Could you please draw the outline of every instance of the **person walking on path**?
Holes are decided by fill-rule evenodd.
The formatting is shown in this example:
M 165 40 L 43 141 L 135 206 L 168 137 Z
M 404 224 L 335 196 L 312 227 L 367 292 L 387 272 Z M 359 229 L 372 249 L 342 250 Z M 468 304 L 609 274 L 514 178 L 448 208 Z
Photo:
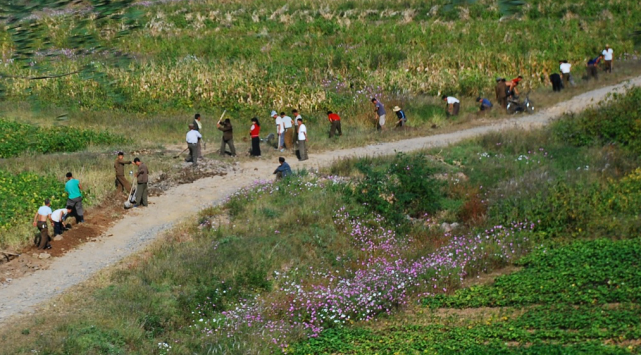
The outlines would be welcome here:
M 328 116 L 328 120 L 330 124 L 329 138 L 333 138 L 336 133 L 338 136 L 342 136 L 342 131 L 340 117 L 338 114 L 331 112 L 333 111 L 328 111 L 327 114 Z
M 68 196 L 66 206 L 72 208 L 72 214 L 76 219 L 76 223 L 80 223 L 84 222 L 84 211 L 82 201 L 83 200 L 81 191 L 82 187 L 79 180 L 73 178 L 72 173 L 68 172 L 66 175 L 67 181 L 65 184 L 65 190 Z
M 135 203 L 134 207 L 144 206 L 148 206 L 148 169 L 144 163 L 140 159 L 136 157 L 134 160 L 134 164 L 138 166 L 138 170 L 136 174 L 137 180 L 137 186 L 135 194 L 136 203 Z
M 198 140 L 197 146 L 198 150 L 198 158 L 202 159 L 203 158 L 202 153 L 202 135 L 201 130 L 202 132 L 202 128 L 201 115 L 198 113 L 196 113 L 193 121 L 194 129 L 200 133 L 201 133 L 201 139 L 200 137 Z
M 447 117 L 453 116 L 457 116 L 459 112 L 460 108 L 460 101 L 456 98 L 451 96 L 443 95 L 442 98 L 443 101 L 446 101 L 447 105 L 446 106 L 446 113 Z
M 130 161 L 124 161 L 124 152 L 118 152 L 117 158 L 114 163 L 114 167 L 116 176 L 116 187 L 118 192 L 123 192 L 127 195 L 131 189 L 131 185 L 127 179 L 124 174 L 124 166 L 133 163 Z
M 306 144 L 307 146 L 307 137 L 308 139 L 306 127 L 303 122 L 303 119 L 299 117 L 297 120 L 299 124 L 298 132 L 298 139 L 299 159 L 300 161 L 304 161 L 308 159 L 307 149 Z
M 495 93 L 497 102 L 499 103 L 499 105 L 505 109 L 507 108 L 507 89 L 506 80 L 503 78 L 497 78 L 496 81 Z
M 401 128 L 405 126 L 407 121 L 407 120 L 406 116 L 404 112 L 399 106 L 395 106 L 393 109 L 396 115 L 398 120 L 395 126 L 398 128 Z
M 202 136 L 195 128 L 194 124 L 189 124 L 189 130 L 186 135 L 186 141 L 188 146 L 189 152 L 189 156 L 184 160 L 187 162 L 192 162 L 193 166 L 197 166 L 197 161 L 199 156 L 198 147 L 198 143 Z
M 561 73 L 562 78 L 564 87 L 568 88 L 571 84 L 573 86 L 575 85 L 572 78 L 571 73 L 571 65 L 567 60 L 563 60 L 559 62 L 559 66 Z
M 67 206 L 66 208 L 58 209 L 52 212 L 51 219 L 53 223 L 54 231 L 54 237 L 62 234 L 65 229 L 64 226 L 64 222 L 67 216 L 67 215 L 71 213 L 71 209 Z
M 480 103 L 479 111 L 484 112 L 490 111 L 491 110 L 493 106 L 490 100 L 486 98 L 479 97 L 478 96 L 476 100 L 479 104 Z
M 604 67 L 604 71 L 607 72 L 611 73 L 612 71 L 613 57 L 613 50 L 614 49 L 610 48 L 609 44 L 605 44 L 605 48 L 602 52 L 602 54 L 605 66 Z
M 598 66 L 600 62 L 603 58 L 605 56 L 601 55 L 600 55 L 596 57 L 591 59 L 587 62 L 587 71 L 588 79 L 593 78 L 598 81 Z
M 221 123 L 217 123 L 217 128 L 223 132 L 221 147 L 220 151 L 220 155 L 223 156 L 226 154 L 226 146 L 229 145 L 230 151 L 232 157 L 236 156 L 236 151 L 233 140 L 233 128 L 231 122 L 229 118 L 227 118 Z
M 373 103 L 374 107 L 374 111 L 376 115 L 377 123 L 377 130 L 381 131 L 385 130 L 386 112 L 383 104 L 379 102 L 376 98 L 372 98 L 371 101 Z
M 252 124 L 250 128 L 251 148 L 250 155 L 256 157 L 261 157 L 260 142 L 260 124 L 257 117 L 251 119 Z
M 284 132 L 284 147 L 289 150 L 292 148 L 293 144 L 293 121 L 291 117 L 286 115 L 285 112 L 281 112 L 280 114 L 283 126 Z
M 44 206 L 40 207 L 34 217 L 33 225 L 39 229 L 40 233 L 40 239 L 38 243 L 38 249 L 51 249 L 49 233 L 48 232 L 48 225 L 47 221 L 51 219 L 52 210 L 50 206 L 50 200 L 45 198 L 44 202 Z
M 279 157 L 279 167 L 272 173 L 276 175 L 276 180 L 279 180 L 286 177 L 291 175 L 292 173 L 291 169 L 288 163 L 285 162 L 285 158 L 283 157 Z

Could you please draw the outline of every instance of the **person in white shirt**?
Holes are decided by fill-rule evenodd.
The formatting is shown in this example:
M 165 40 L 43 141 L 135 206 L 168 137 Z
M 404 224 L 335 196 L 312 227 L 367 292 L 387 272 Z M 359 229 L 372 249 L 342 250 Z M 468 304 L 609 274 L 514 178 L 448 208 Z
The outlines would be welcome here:
M 198 145 L 198 140 L 203 138 L 199 131 L 195 130 L 194 124 L 189 124 L 189 130 L 186 135 L 186 141 L 188 146 L 189 152 L 189 156 L 184 160 L 187 162 L 192 162 L 194 167 L 197 166 L 197 161 L 199 156 Z
M 571 67 L 572 65 L 566 60 L 561 60 L 563 61 L 559 61 L 561 74 L 563 79 L 563 86 L 567 88 L 569 84 L 573 86 L 575 85 L 572 78 L 571 73 Z
M 52 210 L 50 207 L 51 204 L 49 199 L 44 199 L 44 206 L 40 207 L 34 217 L 33 226 L 37 227 L 40 231 L 40 239 L 36 238 L 36 244 L 38 245 L 38 249 L 51 249 L 50 240 L 47 221 L 51 219 Z
M 52 212 L 51 217 L 52 223 L 53 221 L 54 231 L 54 236 L 60 235 L 63 233 L 64 227 L 63 225 L 67 215 L 72 212 L 71 208 L 67 207 L 68 208 L 58 209 Z
M 274 120 L 276 127 L 277 141 L 277 145 L 276 149 L 279 150 L 283 149 L 284 130 L 282 118 L 279 116 L 277 112 L 272 110 L 271 115 Z
M 293 134 L 294 138 L 294 143 L 297 144 L 298 142 L 298 127 L 299 121 L 298 123 L 298 118 L 302 118 L 302 117 L 298 111 L 299 110 L 293 109 L 292 112 L 294 124 L 294 130 Z
M 281 112 L 280 114 L 284 129 L 284 147 L 289 150 L 292 147 L 293 143 L 293 129 L 292 125 L 293 121 L 292 118 L 286 115 L 285 112 Z
M 307 151 L 306 147 L 307 141 L 307 132 L 306 127 L 303 123 L 303 120 L 301 117 L 297 118 L 298 126 L 298 137 L 299 161 L 304 161 L 308 159 Z
M 445 95 L 442 95 L 442 100 L 447 102 L 447 106 L 446 111 L 447 116 L 457 116 L 459 112 L 460 108 L 460 101 L 454 97 Z
M 603 57 L 605 65 L 604 70 L 605 71 L 611 73 L 612 71 L 613 53 L 613 49 L 609 47 L 608 43 L 607 45 L 606 43 L 605 48 L 602 52 Z

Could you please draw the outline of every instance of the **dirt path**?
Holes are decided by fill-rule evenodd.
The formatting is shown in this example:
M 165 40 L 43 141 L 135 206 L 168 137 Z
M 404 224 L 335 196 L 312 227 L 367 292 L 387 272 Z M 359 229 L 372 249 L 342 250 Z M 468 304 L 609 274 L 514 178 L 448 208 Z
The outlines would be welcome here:
M 32 312 L 39 304 L 86 280 L 104 267 L 114 264 L 129 255 L 139 251 L 177 223 L 195 214 L 204 207 L 219 203 L 239 188 L 247 186 L 260 179 L 273 179 L 271 173 L 276 165 L 275 161 L 259 160 L 238 164 L 228 175 L 205 178 L 190 184 L 180 185 L 153 199 L 151 207 L 133 211 L 108 230 L 98 241 L 85 244 L 61 257 L 54 260 L 48 269 L 35 272 L 0 288 L 0 324 L 6 324 L 9 317 Z M 516 128 L 528 129 L 542 126 L 565 112 L 577 112 L 604 99 L 609 92 L 624 91 L 626 85 L 641 86 L 641 76 L 626 83 L 603 88 L 579 95 L 570 100 L 529 116 L 520 116 L 487 125 L 455 132 L 323 153 L 310 155 L 310 160 L 301 163 L 289 158 L 292 169 L 325 167 L 336 160 L 347 157 L 385 155 L 447 145 L 491 132 Z

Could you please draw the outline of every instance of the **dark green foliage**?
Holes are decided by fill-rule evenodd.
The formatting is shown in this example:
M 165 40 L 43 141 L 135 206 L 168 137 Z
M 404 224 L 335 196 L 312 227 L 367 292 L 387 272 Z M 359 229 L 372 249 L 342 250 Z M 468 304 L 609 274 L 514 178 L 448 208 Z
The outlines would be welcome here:
M 123 137 L 114 135 L 107 132 L 98 132 L 90 130 L 64 126 L 60 126 L 41 128 L 31 125 L 6 120 L 0 118 L 0 158 L 4 158 L 13 157 L 23 153 L 37 153 L 72 152 L 78 151 L 86 148 L 91 145 L 99 145 L 120 144 L 126 141 Z
M 372 166 L 371 161 L 365 160 L 360 161 L 354 166 L 365 175 L 356 185 L 352 194 L 347 197 L 352 198 L 368 209 L 387 218 L 392 224 L 400 224 L 406 219 L 405 215 L 416 216 L 421 216 L 425 214 L 432 214 L 440 209 L 443 196 L 441 190 L 443 183 L 433 178 L 435 170 L 427 163 L 422 155 L 410 155 L 399 153 L 393 160 L 380 166 Z
M 441 295 L 425 298 L 424 303 L 432 307 L 454 307 L 459 308 L 489 306 L 523 306 L 533 304 L 599 304 L 619 302 L 630 302 L 639 303 L 641 299 L 641 270 L 639 266 L 641 258 L 641 239 L 614 241 L 607 239 L 600 239 L 592 241 L 578 241 L 566 246 L 552 244 L 522 259 L 519 263 L 525 268 L 517 273 L 499 277 L 493 285 L 473 287 L 458 291 L 452 296 Z
M 616 144 L 627 148 L 637 154 L 641 154 L 641 108 L 641 88 L 633 88 L 624 95 L 614 93 L 612 98 L 617 103 L 613 104 L 602 104 L 597 108 L 588 110 L 578 115 L 572 115 L 556 122 L 552 130 L 558 138 L 575 146 L 588 146 L 594 144 Z

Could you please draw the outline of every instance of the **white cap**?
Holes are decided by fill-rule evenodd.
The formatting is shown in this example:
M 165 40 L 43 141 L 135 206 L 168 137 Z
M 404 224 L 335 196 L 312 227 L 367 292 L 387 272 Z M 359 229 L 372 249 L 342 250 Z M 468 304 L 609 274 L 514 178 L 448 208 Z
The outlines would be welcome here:
M 277 112 L 273 110 L 272 109 L 271 114 L 272 118 L 273 116 L 277 115 Z

